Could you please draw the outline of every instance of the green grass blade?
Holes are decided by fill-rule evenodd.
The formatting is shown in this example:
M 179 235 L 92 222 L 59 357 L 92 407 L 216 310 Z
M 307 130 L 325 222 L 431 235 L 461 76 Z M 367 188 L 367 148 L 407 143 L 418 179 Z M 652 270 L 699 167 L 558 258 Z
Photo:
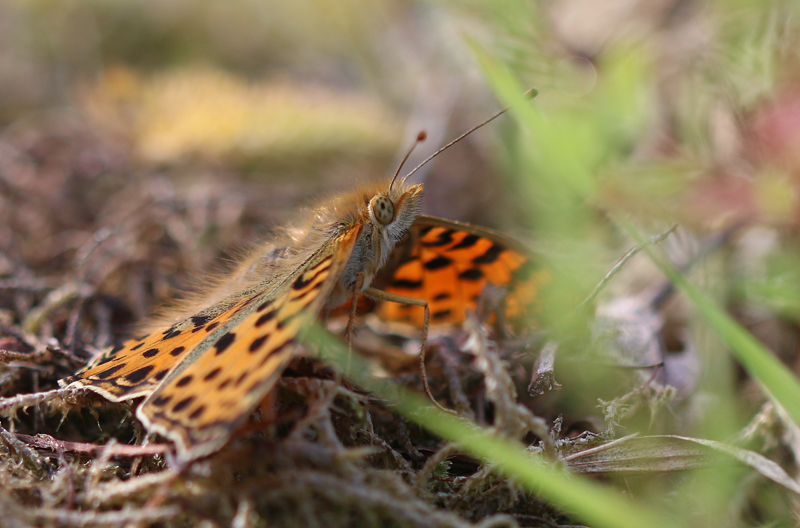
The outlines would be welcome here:
M 694 286 L 682 275 L 654 248 L 650 247 L 645 249 L 653 261 L 678 289 L 684 292 L 692 301 L 711 327 L 727 345 L 749 374 L 758 381 L 771 398 L 785 409 L 795 424 L 800 424 L 800 384 L 797 379 L 769 350 L 756 340 L 753 336 L 726 313 L 710 298 L 698 288 Z M 627 226 L 630 232 L 635 233 L 632 226 Z
M 432 407 L 429 401 L 397 385 L 372 376 L 365 360 L 355 355 L 350 360 L 350 367 L 347 377 L 378 396 L 391 401 L 394 408 L 408 418 L 443 438 L 457 443 L 470 453 L 492 461 L 500 472 L 524 485 L 526 489 L 574 514 L 595 527 L 622 528 L 664 528 L 682 526 L 681 522 L 664 512 L 637 504 L 625 499 L 616 491 L 558 469 L 552 465 L 540 462 L 520 444 L 495 435 L 464 419 L 450 415 Z M 304 341 L 311 348 L 320 351 L 325 358 L 343 368 L 348 362 L 348 350 L 341 342 L 319 326 L 308 328 Z

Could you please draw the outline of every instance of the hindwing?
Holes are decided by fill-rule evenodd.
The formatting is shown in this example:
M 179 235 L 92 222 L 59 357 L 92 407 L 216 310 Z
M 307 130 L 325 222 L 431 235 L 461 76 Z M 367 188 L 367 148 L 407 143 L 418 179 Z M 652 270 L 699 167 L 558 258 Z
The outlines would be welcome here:
M 462 324 L 467 309 L 475 309 L 482 291 L 488 283 L 507 290 L 504 302 L 504 315 L 510 320 L 520 320 L 538 311 L 538 292 L 549 280 L 548 272 L 538 269 L 530 251 L 517 241 L 491 230 L 457 222 L 420 215 L 403 240 L 396 245 L 388 261 L 373 282 L 373 287 L 392 293 L 427 301 L 431 315 L 430 324 Z M 371 308 L 380 319 L 391 322 L 403 322 L 419 326 L 423 324 L 423 309 L 412 305 L 383 302 Z

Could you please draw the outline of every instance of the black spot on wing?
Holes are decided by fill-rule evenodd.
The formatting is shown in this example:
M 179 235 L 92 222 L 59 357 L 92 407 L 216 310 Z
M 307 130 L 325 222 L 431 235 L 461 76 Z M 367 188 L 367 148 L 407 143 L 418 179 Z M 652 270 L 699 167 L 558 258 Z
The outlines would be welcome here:
M 203 379 L 206 381 L 209 381 L 215 378 L 221 372 L 221 368 L 218 367 L 206 374 Z
M 190 405 L 195 398 L 194 396 L 190 396 L 186 398 L 185 398 L 174 405 L 172 409 L 173 412 L 179 412 Z
M 479 256 L 472 259 L 472 263 L 477 264 L 490 264 L 496 261 L 501 253 L 504 251 L 504 248 L 496 244 L 492 244 L 483 254 Z
M 164 331 L 163 334 L 162 341 L 168 340 L 181 334 L 182 332 L 178 329 L 173 326 Z
M 193 376 L 191 375 L 185 375 L 187 376 L 183 376 L 181 379 L 180 378 L 176 384 L 178 387 L 182 387 L 187 385 L 192 382 Z
M 124 345 L 119 345 L 113 348 L 110 352 L 112 355 L 116 353 L 123 348 L 124 348 Z M 135 351 L 142 347 L 145 343 L 141 342 L 130 349 L 131 351 Z
M 140 368 L 130 373 L 124 377 L 126 381 L 132 384 L 137 384 L 144 380 L 155 368 L 153 365 L 149 365 Z
M 424 236 L 428 234 L 433 228 L 435 226 L 427 226 L 420 228 L 419 231 L 420 236 Z
M 473 234 L 468 234 L 457 244 L 448 249 L 452 250 L 461 249 L 466 249 L 470 248 L 476 244 L 481 238 L 477 235 Z
M 162 407 L 168 403 L 172 398 L 172 396 L 170 395 L 164 395 L 166 396 L 161 396 L 153 400 L 152 404 L 158 407 Z
M 166 376 L 169 371 L 169 369 L 168 368 L 160 371 L 153 376 L 154 381 L 161 381 Z
M 452 230 L 446 229 L 439 233 L 434 240 L 426 241 L 421 241 L 421 245 L 428 247 L 442 247 L 452 243 L 454 231 Z
M 158 354 L 159 350 L 155 348 L 151 348 L 142 353 L 142 357 L 149 358 L 153 357 Z
M 436 311 L 431 314 L 431 316 L 434 320 L 438 320 L 443 319 L 449 317 L 452 313 L 453 312 L 449 309 L 445 309 L 445 310 Z
M 302 290 L 309 286 L 316 278 L 319 274 L 319 272 L 313 272 L 313 270 L 303 274 L 296 279 L 293 285 L 293 289 L 297 291 Z
M 209 325 L 206 329 L 207 332 L 211 332 L 220 325 L 218 321 Z
M 203 326 L 213 318 L 209 315 L 195 315 L 190 318 L 191 322 L 196 329 Z
M 307 287 L 319 274 L 321 270 L 328 267 L 332 257 L 329 255 L 316 264 L 309 270 L 299 276 L 295 281 L 292 287 L 296 290 L 301 290 Z
M 216 350 L 216 355 L 222 354 L 232 343 L 234 341 L 236 336 L 235 333 L 228 332 L 219 339 L 214 346 L 215 346 Z
M 451 294 L 446 292 L 442 292 L 434 296 L 433 299 L 435 301 L 439 301 L 449 299 L 451 296 Z
M 238 386 L 249 376 L 250 372 L 249 371 L 245 371 L 241 373 L 241 374 L 238 378 L 234 383 L 234 386 Z
M 302 290 L 312 282 L 315 276 L 314 274 L 310 275 L 306 280 L 305 278 L 308 273 L 304 273 L 299 276 L 295 281 L 292 286 L 294 290 Z
M 126 365 L 122 363 L 101 372 L 93 376 L 100 379 L 106 379 L 110 377 Z
M 97 367 L 118 359 L 109 353 L 105 353 L 100 356 L 92 363 L 91 368 Z
M 424 263 L 423 266 L 425 269 L 431 271 L 440 269 L 448 266 L 452 264 L 452 260 L 443 256 L 439 256 Z
M 474 281 L 482 279 L 485 275 L 480 269 L 476 268 L 469 268 L 459 273 L 458 278 L 469 281 Z
M 260 337 L 259 337 L 252 342 L 249 348 L 249 352 L 252 353 L 256 352 L 264 343 L 268 337 L 268 335 L 264 335 Z
M 181 354 L 185 349 L 185 347 L 184 346 L 180 346 L 178 347 L 177 347 L 171 351 L 170 350 L 170 355 L 175 356 L 177 356 Z
M 195 419 L 202 415 L 205 410 L 205 405 L 201 405 L 189 415 L 190 420 L 191 419 Z
M 397 279 L 392 282 L 392 287 L 398 288 L 409 289 L 418 289 L 422 287 L 422 281 L 415 281 L 404 279 Z
M 259 317 L 255 324 L 255 327 L 259 327 L 265 324 L 269 321 L 273 319 L 277 314 L 277 308 L 276 310 L 272 310 L 266 313 Z

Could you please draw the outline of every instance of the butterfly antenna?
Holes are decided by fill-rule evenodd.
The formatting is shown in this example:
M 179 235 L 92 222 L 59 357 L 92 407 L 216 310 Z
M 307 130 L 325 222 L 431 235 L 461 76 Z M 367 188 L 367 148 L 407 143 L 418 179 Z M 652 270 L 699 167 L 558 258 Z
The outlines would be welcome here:
M 404 182 L 416 172 L 444 151 L 460 141 L 469 135 L 507 112 L 510 108 L 506 107 L 482 122 L 471 128 L 461 135 L 439 149 L 423 161 L 404 177 L 402 181 Z M 532 98 L 539 94 L 536 89 L 530 89 L 524 94 L 528 98 Z
M 426 140 L 427 138 L 427 134 L 424 130 L 419 132 L 415 141 L 410 148 L 403 159 L 400 163 L 392 180 L 390 184 L 389 191 L 391 191 L 392 187 L 400 172 L 404 164 L 418 144 Z

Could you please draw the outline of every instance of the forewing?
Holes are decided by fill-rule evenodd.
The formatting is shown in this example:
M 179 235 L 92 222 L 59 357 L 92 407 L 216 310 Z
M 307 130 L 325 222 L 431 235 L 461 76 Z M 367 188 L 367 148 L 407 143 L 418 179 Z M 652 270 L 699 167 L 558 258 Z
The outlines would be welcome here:
M 301 328 L 315 319 L 333 287 L 340 277 L 352 251 L 358 233 L 350 231 L 333 239 L 284 281 L 276 286 L 268 296 L 260 298 L 257 305 L 225 324 L 218 339 L 194 358 L 177 366 L 137 410 L 137 416 L 148 429 L 159 433 L 175 441 L 180 458 L 188 460 L 208 454 L 220 448 L 239 424 L 243 422 L 272 387 L 291 358 Z
M 387 263 L 373 282 L 373 287 L 392 293 L 428 301 L 431 314 L 430 324 L 462 324 L 467 308 L 475 309 L 482 290 L 489 283 L 507 290 L 504 302 L 504 314 L 511 320 L 522 318 L 537 311 L 537 294 L 541 286 L 549 280 L 547 272 L 537 268 L 529 251 L 519 243 L 494 231 L 432 217 L 419 216 L 406 237 L 395 248 Z M 385 321 L 404 322 L 421 326 L 423 321 L 423 311 L 420 307 L 383 301 L 375 307 L 376 314 Z

